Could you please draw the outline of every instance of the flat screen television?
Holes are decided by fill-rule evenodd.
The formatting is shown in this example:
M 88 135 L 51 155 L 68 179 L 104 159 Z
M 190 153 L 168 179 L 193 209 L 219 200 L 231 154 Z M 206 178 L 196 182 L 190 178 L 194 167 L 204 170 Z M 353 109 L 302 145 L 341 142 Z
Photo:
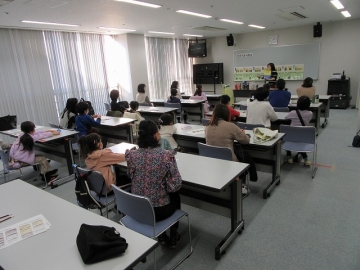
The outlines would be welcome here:
M 207 56 L 207 52 L 206 43 L 189 43 L 188 52 L 188 57 L 191 58 L 201 57 L 205 57 Z

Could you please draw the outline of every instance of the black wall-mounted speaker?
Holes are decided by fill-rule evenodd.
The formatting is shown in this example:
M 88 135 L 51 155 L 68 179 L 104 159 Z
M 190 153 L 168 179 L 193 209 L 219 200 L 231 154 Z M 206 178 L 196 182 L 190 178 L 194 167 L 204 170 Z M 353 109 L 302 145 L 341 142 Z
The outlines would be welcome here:
M 322 26 L 319 21 L 317 24 L 313 26 L 313 37 L 322 37 Z
M 227 46 L 234 46 L 234 39 L 231 33 L 230 35 L 226 37 L 227 39 Z

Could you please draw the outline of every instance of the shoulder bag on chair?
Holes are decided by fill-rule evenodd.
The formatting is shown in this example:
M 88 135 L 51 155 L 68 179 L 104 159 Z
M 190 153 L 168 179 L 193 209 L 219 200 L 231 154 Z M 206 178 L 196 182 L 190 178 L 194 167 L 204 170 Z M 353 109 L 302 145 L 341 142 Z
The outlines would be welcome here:
M 270 140 L 277 137 L 278 133 L 278 131 L 276 130 L 271 130 L 267 128 L 258 127 L 253 129 L 253 133 L 254 135 L 253 140 L 255 144 L 259 144 Z
M 359 133 L 360 135 L 360 129 L 355 136 L 354 136 L 352 144 L 353 147 L 360 147 L 360 137 Z

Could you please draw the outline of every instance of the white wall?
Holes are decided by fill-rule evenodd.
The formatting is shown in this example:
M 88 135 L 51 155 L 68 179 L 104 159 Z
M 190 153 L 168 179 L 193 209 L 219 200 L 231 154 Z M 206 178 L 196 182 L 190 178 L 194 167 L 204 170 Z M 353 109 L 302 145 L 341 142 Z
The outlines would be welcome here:
M 317 89 L 317 93 L 322 94 L 327 94 L 327 84 L 333 73 L 345 71 L 346 75 L 351 78 L 351 93 L 352 97 L 351 104 L 356 104 L 359 82 L 360 58 L 359 50 L 360 46 L 360 37 L 359 33 L 360 25 L 360 19 L 354 20 L 346 20 L 338 22 L 327 23 L 323 23 L 323 30 L 321 38 L 313 38 L 313 25 L 268 31 L 259 31 L 254 33 L 242 34 L 233 36 L 237 47 L 228 47 L 226 43 L 226 36 L 207 39 L 208 49 L 208 57 L 201 59 L 196 59 L 193 63 L 215 63 L 219 62 L 224 64 L 224 83 L 229 84 L 234 88 L 233 73 L 233 50 L 287 45 L 313 43 L 317 42 L 321 43 L 321 47 L 319 73 L 319 79 L 313 83 Z M 294 94 L 296 89 L 301 83 L 300 81 L 287 81 L 287 87 Z M 268 37 L 273 34 L 278 34 L 278 45 L 268 45 Z M 213 85 L 204 85 L 205 91 L 213 91 Z M 221 93 L 221 89 L 219 85 L 216 86 L 217 93 Z M 276 66 L 276 59 L 273 60 Z

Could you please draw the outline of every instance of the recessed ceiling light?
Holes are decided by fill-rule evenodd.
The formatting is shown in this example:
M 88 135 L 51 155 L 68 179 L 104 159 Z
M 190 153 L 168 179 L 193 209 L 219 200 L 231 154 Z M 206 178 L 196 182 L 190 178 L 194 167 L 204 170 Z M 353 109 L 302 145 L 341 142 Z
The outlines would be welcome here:
M 197 16 L 205 18 L 211 18 L 212 16 L 198 13 L 182 10 L 177 10 L 176 12 L 185 14 L 190 15 Z
M 54 25 L 64 26 L 79 27 L 80 25 L 69 24 L 59 23 L 45 22 L 35 21 L 31 21 L 23 20 L 20 22 L 24 23 L 39 24 Z
M 265 27 L 251 24 L 247 26 L 257 28 L 261 29 L 264 29 Z
M 153 4 L 145 2 L 133 0 L 114 0 L 116 1 L 128 3 L 133 4 L 149 7 L 154 8 L 160 8 L 161 6 L 162 5 Z
M 165 32 L 151 31 L 147 31 L 150 33 L 159 34 L 169 35 L 173 35 L 176 33 Z
M 199 35 L 189 34 L 183 34 L 183 36 L 197 37 L 203 37 L 203 35 Z
M 221 21 L 237 24 L 243 24 L 245 23 L 237 21 L 226 19 L 220 19 L 220 21 Z
M 112 27 L 105 27 L 101 26 L 97 28 L 101 29 L 114 30 L 121 31 L 125 31 L 130 32 L 135 31 L 137 30 L 129 29 L 116 28 Z
M 343 11 L 340 13 L 342 13 L 344 17 L 351 17 L 351 14 L 347 11 Z
M 344 7 L 340 1 L 338 0 L 331 0 L 330 2 L 338 9 L 343 9 Z

